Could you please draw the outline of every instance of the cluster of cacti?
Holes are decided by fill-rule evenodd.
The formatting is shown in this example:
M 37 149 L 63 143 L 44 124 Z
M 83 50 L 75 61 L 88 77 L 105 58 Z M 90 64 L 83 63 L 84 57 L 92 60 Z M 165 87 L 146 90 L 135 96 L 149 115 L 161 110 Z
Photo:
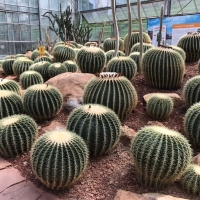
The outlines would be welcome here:
M 19 80 L 20 84 L 23 89 L 26 89 L 31 86 L 37 84 L 42 84 L 44 82 L 42 76 L 40 75 L 41 74 L 35 71 L 25 71 L 27 72 L 23 72 L 20 76 L 20 79 Z
M 153 94 L 148 101 L 146 106 L 146 110 L 149 116 L 155 119 L 162 119 L 166 118 L 170 115 L 173 110 L 173 100 L 168 96 L 164 94 Z
M 0 79 L 0 90 L 8 90 L 16 92 L 18 95 L 21 95 L 21 92 L 19 84 L 15 81 L 7 79 Z
M 32 52 L 30 60 L 31 59 L 33 62 L 39 55 L 40 57 L 40 51 L 39 53 L 38 49 L 36 49 Z M 44 54 L 44 55 L 50 57 L 50 55 L 45 49 Z
M 200 58 L 200 33 L 197 32 L 193 33 L 190 32 L 180 38 L 177 44 L 177 46 L 181 48 L 185 51 L 186 55 L 186 62 L 197 62 Z
M 181 185 L 185 191 L 186 191 L 191 194 L 195 195 L 199 195 L 200 193 L 200 166 L 196 164 L 193 164 L 189 165 L 189 166 L 181 177 L 180 180 Z
M 52 118 L 60 111 L 62 107 L 63 99 L 62 95 L 57 88 L 54 87 L 47 84 L 35 84 L 37 85 L 30 86 L 25 92 L 23 98 L 23 105 L 25 112 L 35 119 L 38 120 L 48 119 Z
M 142 61 L 142 69 L 146 83 L 152 87 L 160 89 L 166 89 L 170 90 L 179 88 L 183 80 L 183 78 L 185 70 L 185 64 L 183 59 L 180 54 L 170 48 L 160 47 L 150 48 L 143 56 Z
M 32 60 L 25 58 L 19 58 L 21 59 L 16 59 L 13 64 L 13 71 L 15 75 L 19 78 L 22 73 L 29 70 L 30 66 L 34 63 Z
M 136 106 L 138 101 L 138 98 L 137 93 L 134 87 L 131 83 L 127 78 L 116 73 L 108 72 L 106 73 L 101 73 L 89 81 L 84 90 L 83 99 L 84 104 L 94 103 L 95 104 L 101 104 L 106 106 L 114 110 L 121 120 L 125 119 L 132 111 Z
M 116 72 L 121 74 L 128 78 L 129 80 L 133 80 L 137 72 L 137 64 L 131 58 L 126 56 L 118 56 L 120 57 L 115 57 L 111 59 L 108 63 L 106 67 L 106 71 L 109 72 Z
M 3 63 L 2 64 L 2 68 L 4 72 L 8 75 L 10 75 L 14 74 L 13 69 L 13 64 L 15 60 L 14 58 L 10 59 L 5 59 Z
M 120 136 L 120 122 L 117 115 L 116 116 L 115 112 L 107 107 L 97 104 L 86 104 L 84 105 L 79 107 L 73 110 L 70 114 L 67 121 L 67 130 L 74 132 L 82 137 L 85 141 L 89 149 L 91 155 L 97 156 L 98 155 L 104 154 L 111 150 L 115 145 L 118 141 Z
M 200 147 L 200 103 L 198 103 L 200 102 L 196 103 L 188 109 L 185 115 L 184 120 L 184 129 L 185 133 L 191 144 L 195 147 Z
M 110 50 L 106 52 L 106 63 L 107 63 L 114 57 L 115 51 L 116 50 Z M 122 51 L 118 51 L 117 56 L 125 56 L 125 55 Z
M 170 46 L 172 49 L 176 51 L 180 54 L 184 61 L 186 60 L 186 55 L 185 51 L 181 48 L 176 46 Z
M 99 73 L 101 72 L 106 62 L 106 56 L 103 50 L 102 50 L 98 47 L 89 47 L 85 46 L 81 48 L 77 55 L 77 63 L 82 73 L 93 73 L 91 74 Z
M 12 157 L 21 154 L 30 150 L 33 143 L 37 137 L 38 133 L 38 130 L 37 125 L 33 119 L 26 115 L 13 115 L 4 118 L 0 120 L 0 154 L 4 156 L 5 157 Z
M 140 43 L 137 43 L 133 45 L 131 49 L 131 53 L 136 52 L 140 52 Z M 148 49 L 155 47 L 150 43 L 143 43 L 143 50 L 144 54 Z
M 103 45 L 103 50 L 106 52 L 110 50 L 114 50 L 115 48 L 116 38 L 115 37 L 112 37 L 105 39 Z M 124 50 L 124 44 L 123 40 L 119 38 L 119 50 L 122 51 Z
M 16 114 L 19 114 L 23 113 L 23 109 L 22 98 L 15 92 L 7 90 L 1 90 L 0 93 L 0 119 L 1 119 L 8 116 Z
M 41 56 L 37 57 L 34 61 L 34 63 L 41 62 L 42 61 L 46 61 L 52 63 L 52 59 L 48 56 Z
M 188 142 L 186 138 L 178 132 L 169 129 L 164 127 L 156 126 L 146 126 L 140 130 L 132 141 L 130 151 L 139 180 L 146 186 L 154 188 L 161 188 L 173 182 L 182 175 L 188 166 L 190 162 L 192 154 L 192 151 Z
M 64 62 L 61 64 L 65 65 L 66 69 L 67 67 L 67 72 L 77 72 L 78 70 L 78 65 L 73 61 L 69 60 Z
M 30 156 L 31 165 L 33 172 L 36 176 L 43 184 L 49 188 L 58 190 L 63 189 L 74 183 L 78 178 L 82 175 L 86 168 L 88 163 L 89 154 L 87 146 L 83 139 L 78 135 L 70 131 L 60 130 L 54 130 L 56 131 L 47 132 L 37 139 L 32 148 Z
M 200 100 L 200 75 L 196 75 L 198 76 L 193 77 L 187 81 L 183 89 L 183 98 L 187 107 L 189 107 L 193 105 L 195 103 L 199 102 Z
M 76 54 L 72 47 L 71 47 L 68 45 L 59 45 L 55 46 L 53 51 L 54 61 L 57 62 L 61 62 L 61 63 L 67 60 L 73 60 L 76 56 Z
M 50 78 L 51 78 L 57 75 L 67 72 L 67 69 L 65 65 L 61 63 L 57 62 L 56 63 L 52 63 L 48 68 L 49 79 Z

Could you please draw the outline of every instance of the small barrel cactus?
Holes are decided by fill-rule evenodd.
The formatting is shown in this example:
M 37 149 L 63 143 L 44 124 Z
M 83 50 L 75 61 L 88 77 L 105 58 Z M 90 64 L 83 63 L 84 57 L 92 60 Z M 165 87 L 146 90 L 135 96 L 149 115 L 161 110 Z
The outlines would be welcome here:
M 97 104 L 86 104 L 84 105 L 79 107 L 73 110 L 70 114 L 67 121 L 67 130 L 74 132 L 82 137 L 85 141 L 88 146 L 91 155 L 97 156 L 98 155 L 104 154 L 111 150 L 115 145 L 118 141 L 120 136 L 120 122 L 117 115 L 116 116 L 115 112 L 107 107 Z
M 69 60 L 64 62 L 61 64 L 65 65 L 66 69 L 67 67 L 67 72 L 77 72 L 78 70 L 78 65 L 73 61 Z
M 34 61 L 34 63 L 41 62 L 42 61 L 46 61 L 52 63 L 52 59 L 48 56 L 41 56 L 37 57 Z
M 146 126 L 140 130 L 132 141 L 130 151 L 137 173 L 139 179 L 145 186 L 153 188 L 161 188 L 166 186 L 174 181 L 182 175 L 188 166 L 190 162 L 192 154 L 192 151 L 188 142 L 186 138 L 178 132 L 169 129 L 164 127 L 156 126 Z
M 48 72 L 49 78 L 51 78 L 57 75 L 67 72 L 67 69 L 65 65 L 61 63 L 57 63 L 59 62 L 55 63 L 52 63 L 48 68 Z
M 180 54 L 184 61 L 186 60 L 186 53 L 185 52 L 182 48 L 175 46 L 171 45 L 173 46 L 170 46 L 172 49 L 176 51 Z
M 104 51 L 97 47 L 89 47 L 85 46 L 81 48 L 77 55 L 77 63 L 82 73 L 93 73 L 91 74 L 99 73 L 101 72 L 106 62 L 106 56 L 104 52 Z
M 133 60 L 134 60 L 137 66 L 137 69 L 139 69 L 138 65 L 139 67 L 139 60 L 140 52 L 132 52 L 134 53 L 130 53 L 129 57 Z
M 87 166 L 88 162 L 89 154 L 87 146 L 84 140 L 78 135 L 70 131 L 60 130 L 54 130 L 56 131 L 47 132 L 37 139 L 32 148 L 30 156 L 31 167 L 33 172 L 36 176 L 46 187 L 57 190 L 63 189 L 67 187 L 72 184 L 81 177 Z
M 193 164 L 189 165 L 189 166 L 181 177 L 180 182 L 183 189 L 189 193 L 195 195 L 199 195 L 200 193 L 200 166 L 196 164 Z
M 137 66 L 135 62 L 130 57 L 124 56 L 118 56 L 120 57 L 115 57 L 110 60 L 107 65 L 106 70 L 108 72 L 115 72 L 120 73 L 126 77 L 130 80 L 133 80 L 137 72 Z
M 149 116 L 155 119 L 163 119 L 168 117 L 171 113 L 173 109 L 173 103 L 172 99 L 168 96 L 164 94 L 155 94 L 149 99 L 146 106 L 146 110 Z
M 32 52 L 30 60 L 31 59 L 33 62 L 39 55 L 40 57 L 40 51 L 39 53 L 38 49 L 36 49 Z M 50 57 L 50 55 L 45 49 L 44 55 Z
M 140 52 L 140 43 L 137 43 L 133 45 L 131 49 L 131 53 L 136 52 Z M 144 54 L 148 49 L 155 47 L 150 43 L 143 43 L 143 50 Z
M 33 143 L 36 139 L 38 135 L 38 130 L 36 122 L 33 119 L 26 115 L 20 114 L 22 115 L 14 115 L 6 117 L 0 120 L 0 154 L 4 156 L 5 157 L 13 157 L 28 151 L 30 150 Z
M 101 73 L 89 81 L 84 90 L 83 99 L 84 104 L 94 103 L 95 104 L 100 104 L 108 107 L 115 111 L 115 112 L 121 120 L 124 120 L 132 111 L 136 107 L 138 100 L 137 92 L 136 91 L 134 87 L 131 83 L 127 78 L 116 73 L 109 72 L 107 73 Z
M 185 64 L 183 59 L 180 54 L 173 50 L 173 49 L 166 47 L 155 47 L 146 51 L 142 59 L 142 69 L 146 83 L 152 87 L 159 89 L 162 89 L 171 90 L 179 88 L 183 80 L 183 78 L 185 70 Z
M 61 109 L 62 107 L 63 99 L 62 95 L 57 88 L 54 87 L 47 84 L 35 84 L 37 85 L 30 86 L 25 92 L 23 98 L 23 104 L 25 112 L 35 119 L 37 120 L 41 120 L 53 118 Z
M 106 39 L 105 38 L 103 45 L 103 50 L 106 52 L 110 50 L 115 50 L 116 38 L 115 37 L 111 37 Z M 124 50 L 124 47 L 123 40 L 119 38 L 119 50 L 122 51 Z
M 15 55 L 15 58 L 26 58 L 28 57 L 24 54 L 19 54 Z
M 15 75 L 19 78 L 22 73 L 29 70 L 30 66 L 34 63 L 32 60 L 25 58 L 19 58 L 21 59 L 16 59 L 13 64 L 13 71 Z
M 200 33 L 193 33 L 189 32 L 189 33 L 185 35 L 180 38 L 177 44 L 177 46 L 181 48 L 185 51 L 186 55 L 186 62 L 197 62 L 200 58 Z
M 115 51 L 116 50 L 110 50 L 106 52 L 106 63 L 107 63 L 114 57 Z M 117 57 L 118 56 L 125 56 L 125 55 L 122 51 L 118 51 Z
M 200 147 L 200 103 L 198 102 L 191 106 L 187 111 L 184 118 L 184 129 L 185 133 L 191 144 L 195 147 Z
M 0 90 L 9 90 L 15 92 L 19 95 L 21 95 L 21 90 L 19 85 L 16 81 L 7 79 L 0 79 Z
M 31 86 L 37 84 L 41 84 L 43 83 L 43 79 L 41 75 L 38 72 L 34 71 L 25 71 L 27 72 L 23 72 L 20 76 L 20 84 L 23 89 L 26 89 Z
M 23 112 L 23 108 L 22 99 L 19 95 L 12 91 L 6 90 L 1 90 L 0 93 L 0 119 L 1 119 L 8 116 L 16 114 L 21 114 Z
M 14 58 L 10 59 L 5 59 L 3 63 L 2 64 L 2 68 L 4 72 L 8 75 L 10 75 L 14 74 L 13 69 L 13 64 L 15 60 Z
M 195 103 L 199 102 L 200 100 L 200 75 L 196 75 L 198 76 L 193 77 L 187 81 L 183 89 L 183 98 L 185 102 L 187 107 L 189 107 L 193 105 Z

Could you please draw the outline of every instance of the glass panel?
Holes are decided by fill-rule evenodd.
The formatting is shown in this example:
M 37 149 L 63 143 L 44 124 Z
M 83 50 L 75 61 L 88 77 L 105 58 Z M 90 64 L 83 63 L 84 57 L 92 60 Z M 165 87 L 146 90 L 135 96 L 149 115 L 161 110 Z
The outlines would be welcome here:
M 31 40 L 30 27 L 29 25 L 21 25 L 21 41 L 30 41 Z
M 18 11 L 27 12 L 29 12 L 29 8 L 27 7 L 18 7 Z
M 92 16 L 91 17 L 91 13 L 83 13 L 84 18 L 86 19 L 88 23 L 94 23 L 95 22 Z
M 14 35 L 14 40 L 16 41 L 20 41 L 20 25 L 13 25 Z
M 31 26 L 31 41 L 37 41 L 37 38 L 39 38 L 39 26 Z
M 26 43 L 28 42 L 22 42 L 21 45 L 21 51 L 25 53 L 26 52 L 28 51 L 26 50 L 31 48 L 31 46 L 32 46 L 30 42 Z
M 50 11 L 51 10 L 59 10 L 60 8 L 60 3 L 57 2 L 59 1 L 53 0 L 49 0 Z
M 126 16 L 121 8 L 116 8 L 116 14 L 117 20 L 123 20 L 127 19 Z
M 68 5 L 66 0 L 60 0 L 62 10 L 65 10 L 67 8 L 67 4 Z M 59 7 L 59 9 L 60 9 L 60 8 Z
M 27 6 L 28 7 L 29 0 L 16 0 L 18 1 L 18 5 L 23 6 Z
M 6 5 L 7 4 L 10 4 L 17 5 L 17 0 L 5 0 Z
M 132 10 L 132 13 L 135 13 L 131 16 L 135 16 L 133 15 L 137 16 L 132 18 L 138 18 L 137 5 L 135 6 L 131 6 Z M 146 14 L 144 12 L 142 6 L 141 8 L 141 12 L 142 18 L 146 18 Z
M 8 23 L 12 23 L 12 13 L 7 13 L 6 17 L 7 15 L 7 21 Z
M 0 22 L 6 22 L 6 13 L 4 12 L 0 12 Z
M 4 9 L 3 10 L 5 9 L 5 4 L 0 4 L 0 9 Z M 1 0 L 0 1 L 1 3 Z
M 181 9 L 180 5 L 178 0 L 172 0 L 171 5 L 171 13 L 169 14 L 174 15 L 178 14 L 176 13 L 182 14 L 182 11 L 180 11 Z
M 150 4 L 142 4 L 142 8 L 143 8 L 147 18 L 150 17 L 157 17 L 157 14 L 152 3 L 148 3 Z
M 0 0 L 0 3 L 4 3 L 4 0 Z
M 190 1 L 190 2 L 189 4 L 188 0 L 181 0 L 180 2 L 181 6 L 183 9 L 183 14 L 190 13 L 196 13 L 196 9 L 195 6 L 194 1 Z
M 13 23 L 19 23 L 19 15 L 20 14 L 16 13 L 11 14 L 13 15 L 12 20 L 13 18 Z
M 6 36 L 7 34 L 5 31 L 5 25 L 4 24 L 0 24 L 0 40 L 4 40 L 3 41 L 7 40 Z
M 20 13 L 19 16 L 20 23 L 24 23 L 29 24 L 29 15 L 28 14 L 24 14 Z
M 8 40 L 10 41 L 14 41 L 14 34 L 13 25 L 8 25 Z
M 15 46 L 16 54 L 22 53 L 21 52 L 21 42 L 15 42 Z
M 10 54 L 16 54 L 15 51 L 15 43 L 13 42 L 9 42 L 8 45 L 8 49 L 9 47 Z
M 159 15 L 160 17 L 161 7 L 163 4 L 164 6 L 164 2 L 154 2 L 153 4 L 155 8 L 157 15 Z
M 38 13 L 38 8 L 30 8 L 32 7 L 29 8 L 31 13 Z
M 40 5 L 41 9 L 49 9 L 49 5 L 48 0 L 46 1 L 42 0 L 41 2 L 40 0 Z
M 200 1 L 199 0 L 195 0 L 195 2 L 197 9 L 198 14 L 200 11 Z
M 90 12 L 93 23 L 96 22 L 96 23 L 101 22 L 102 22 L 102 21 L 99 15 L 95 12 L 91 12 L 91 14 Z M 94 19 L 95 19 L 95 20 L 94 21 Z
M 36 24 L 36 25 L 39 24 L 39 16 L 36 14 L 30 14 L 30 23 L 31 25 Z
M 49 26 L 50 23 L 48 18 L 46 17 L 41 16 L 41 23 L 43 25 Z M 42 9 L 41 14 L 42 15 L 49 10 L 43 10 Z
M 38 8 L 38 0 L 29 0 L 29 6 L 32 7 Z
M 0 42 L 0 55 L 9 55 L 10 53 L 9 52 L 8 43 L 6 42 Z
M 17 10 L 17 6 L 13 5 L 6 5 L 6 10 L 18 11 Z
M 104 11 L 97 11 L 97 12 L 100 17 L 103 23 L 103 21 L 109 21 L 109 19 L 107 15 Z

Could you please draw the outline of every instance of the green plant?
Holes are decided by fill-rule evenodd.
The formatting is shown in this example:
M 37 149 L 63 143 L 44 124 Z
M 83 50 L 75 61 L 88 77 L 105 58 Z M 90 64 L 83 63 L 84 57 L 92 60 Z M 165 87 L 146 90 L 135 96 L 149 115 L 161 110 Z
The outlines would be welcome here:
M 186 54 L 184 50 L 182 48 L 175 46 L 171 45 L 173 46 L 169 46 L 174 50 L 177 51 L 182 57 L 185 62 L 186 59 Z
M 26 58 L 28 57 L 24 54 L 19 54 L 15 55 L 15 58 Z
M 138 101 L 138 98 L 137 93 L 134 87 L 131 83 L 127 78 L 116 73 L 109 72 L 107 73 L 102 73 L 98 74 L 93 78 L 89 81 L 84 90 L 83 97 L 83 103 L 86 104 L 92 103 L 96 104 L 100 104 L 108 107 L 115 111 L 115 112 L 119 117 L 122 120 L 126 118 L 132 111 L 136 106 Z
M 184 173 L 190 162 L 192 154 L 192 151 L 188 142 L 186 138 L 178 132 L 169 129 L 164 127 L 156 126 L 146 126 L 141 129 L 136 135 L 131 144 L 130 152 L 136 169 L 137 175 L 139 179 L 145 186 L 158 189 L 166 186 L 172 183 Z
M 199 195 L 200 193 L 200 166 L 196 164 L 193 164 L 189 165 L 189 166 L 181 177 L 180 182 L 183 189 L 189 193 L 195 195 Z
M 30 158 L 31 167 L 34 174 L 46 187 L 57 190 L 65 188 L 72 184 L 81 177 L 87 166 L 88 162 L 89 154 L 87 146 L 83 139 L 78 135 L 70 131 L 60 130 L 53 130 L 55 131 L 48 132 L 39 137 L 34 144 L 31 151 Z
M 196 75 L 198 76 L 195 76 L 189 79 L 184 86 L 183 91 L 183 98 L 187 107 L 189 107 L 193 105 L 195 103 L 200 101 L 200 92 L 199 94 L 200 86 L 200 75 Z
M 61 63 L 57 62 L 56 63 L 52 63 L 48 68 L 48 73 L 50 78 L 51 78 L 57 75 L 67 72 L 67 69 L 65 65 Z
M 41 75 L 39 75 L 41 74 L 35 71 L 25 71 L 27 72 L 23 72 L 20 76 L 20 79 L 19 79 L 21 87 L 24 89 L 26 89 L 31 86 L 37 84 L 41 84 L 43 83 L 43 79 Z
M 133 45 L 131 49 L 131 53 L 136 52 L 140 52 L 140 43 L 137 43 Z M 149 49 L 154 47 L 152 44 L 148 43 L 143 43 L 143 51 L 144 53 Z
M 42 61 L 46 61 L 52 63 L 52 59 L 50 57 L 46 56 L 41 56 L 37 57 L 34 61 L 34 63 L 41 62 Z
M 114 57 L 115 51 L 116 50 L 110 50 L 106 52 L 106 63 L 107 63 Z M 122 51 L 118 51 L 117 54 L 118 58 L 120 56 L 125 56 L 125 55 Z
M 4 72 L 8 75 L 10 75 L 14 74 L 13 69 L 13 64 L 15 60 L 14 58 L 10 59 L 5 59 L 3 63 L 2 64 L 2 68 Z
M 77 64 L 79 67 L 82 73 L 93 73 L 91 74 L 99 73 L 101 72 L 106 62 L 106 56 L 103 50 L 102 50 L 98 47 L 89 47 L 85 46 L 81 48 L 77 55 Z
M 64 67 L 66 67 L 68 72 L 77 72 L 78 70 L 78 65 L 73 61 L 69 60 L 62 63 L 62 64 L 66 66 Z
M 103 48 L 105 52 L 109 51 L 110 50 L 114 50 L 115 48 L 116 38 L 115 37 L 111 37 L 106 39 L 105 39 L 103 44 Z M 119 50 L 122 51 L 124 50 L 124 47 L 123 40 L 119 38 Z
M 86 104 L 84 105 L 79 107 L 73 110 L 70 114 L 67 121 L 67 130 L 74 132 L 82 137 L 85 141 L 89 149 L 91 155 L 97 156 L 98 155 L 104 154 L 111 150 L 117 143 L 119 139 L 120 135 L 120 122 L 117 115 L 116 115 L 114 111 L 104 106 L 97 104 Z
M 12 91 L 6 90 L 1 90 L 0 95 L 0 119 L 1 119 L 8 116 L 16 114 L 21 114 L 23 112 L 23 108 L 22 99 L 18 94 Z
M 162 46 L 163 47 L 157 47 L 147 50 L 143 56 L 142 61 L 142 70 L 145 80 L 146 83 L 152 87 L 160 89 L 164 89 L 171 90 L 179 88 L 183 80 L 183 78 L 185 70 L 185 64 L 183 59 L 179 53 L 170 48 Z
M 37 125 L 33 119 L 26 115 L 14 115 L 6 117 L 0 120 L 0 154 L 4 156 L 5 157 L 13 157 L 28 151 L 29 150 L 30 150 L 33 143 L 36 139 L 38 135 L 38 130 Z
M 16 92 L 18 95 L 21 95 L 21 90 L 19 84 L 15 81 L 7 79 L 0 79 L 0 90 L 8 90 Z
M 139 60 L 140 52 L 132 52 L 134 53 L 130 53 L 129 57 L 133 60 L 134 60 L 137 66 L 137 71 L 139 71 Z
M 36 49 L 32 52 L 30 60 L 31 59 L 33 61 L 38 57 L 40 56 L 40 51 L 39 53 L 38 49 Z M 44 55 L 48 57 L 50 57 L 50 55 L 45 49 Z
M 53 118 L 61 109 L 62 107 L 63 99 L 62 95 L 57 88 L 54 87 L 47 84 L 35 84 L 37 85 L 30 86 L 25 92 L 23 98 L 23 104 L 25 112 L 35 119 L 37 120 L 41 120 Z
M 186 55 L 186 62 L 197 62 L 200 58 L 200 33 L 197 32 L 195 33 L 190 32 L 180 38 L 177 44 L 177 46 L 181 48 L 185 51 Z
M 146 106 L 146 110 L 149 116 L 155 119 L 162 119 L 166 118 L 170 115 L 173 110 L 173 103 L 172 99 L 168 96 L 164 94 L 154 94 L 156 95 L 152 95 L 152 96 L 148 101 Z

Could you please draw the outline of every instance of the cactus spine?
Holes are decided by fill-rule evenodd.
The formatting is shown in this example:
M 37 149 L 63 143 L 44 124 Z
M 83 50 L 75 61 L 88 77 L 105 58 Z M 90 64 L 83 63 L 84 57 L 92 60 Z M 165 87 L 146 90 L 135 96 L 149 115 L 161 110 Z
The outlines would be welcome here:
M 5 59 L 3 63 L 2 64 L 2 68 L 4 72 L 8 75 L 10 75 L 14 74 L 13 69 L 13 64 L 15 60 L 16 59 L 12 58 L 10 59 Z
M 0 79 L 0 90 L 9 90 L 15 92 L 19 95 L 21 95 L 21 92 L 20 87 L 18 83 L 12 80 L 6 79 Z
M 115 112 L 108 108 L 104 106 L 97 104 L 86 104 L 84 105 L 79 107 L 73 110 L 70 114 L 67 121 L 67 130 L 74 132 L 82 137 L 85 141 L 89 149 L 91 155 L 97 156 L 98 155 L 104 154 L 111 150 L 117 143 L 119 139 L 120 135 L 120 122 L 117 115 L 116 116 Z
M 77 72 L 78 70 L 78 65 L 73 61 L 69 60 L 64 62 L 61 64 L 65 65 L 66 69 L 67 67 L 67 72 Z
M 109 73 L 102 73 L 91 79 L 86 86 L 84 90 L 83 99 L 84 104 L 88 104 L 91 103 L 104 105 L 114 110 L 121 120 L 125 119 L 132 111 L 136 106 L 138 101 L 138 98 L 137 93 L 134 87 L 131 83 L 127 78 L 116 73 L 112 73 L 107 72 Z
M 33 172 L 36 176 L 46 187 L 57 190 L 65 188 L 72 184 L 77 180 L 78 180 L 85 170 L 87 166 L 88 162 L 89 153 L 86 144 L 82 138 L 76 134 L 70 131 L 60 130 L 60 131 L 56 130 L 44 134 L 36 140 L 32 148 L 30 156 L 31 165 Z
M 51 78 L 57 75 L 67 72 L 67 69 L 65 65 L 61 63 L 55 63 L 51 64 L 48 68 L 48 72 L 49 78 Z
M 188 166 L 190 162 L 192 154 L 192 151 L 188 142 L 187 139 L 178 132 L 169 129 L 164 127 L 154 126 L 146 126 L 139 131 L 136 136 L 132 141 L 130 150 L 137 173 L 139 179 L 145 186 L 155 188 L 161 188 L 168 185 L 174 181 L 174 180 L 182 175 Z
M 48 119 L 52 118 L 61 110 L 63 101 L 63 98 L 61 94 L 58 89 L 54 87 L 47 84 L 38 84 L 36 85 L 30 86 L 25 92 L 23 98 L 23 104 L 25 112 L 35 119 L 38 120 Z
M 17 155 L 21 154 L 30 150 L 32 145 L 36 138 L 38 134 L 38 132 L 37 125 L 33 119 L 28 116 L 24 115 L 13 115 L 4 118 L 0 120 L 0 154 L 6 157 L 13 157 Z

